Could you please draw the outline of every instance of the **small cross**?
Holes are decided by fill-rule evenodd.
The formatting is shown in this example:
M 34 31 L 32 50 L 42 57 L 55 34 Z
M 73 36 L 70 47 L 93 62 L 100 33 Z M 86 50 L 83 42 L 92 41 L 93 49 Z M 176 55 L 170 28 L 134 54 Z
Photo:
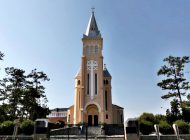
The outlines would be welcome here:
M 94 13 L 94 9 L 96 8 L 92 7 L 91 10 L 92 8 L 92 13 Z

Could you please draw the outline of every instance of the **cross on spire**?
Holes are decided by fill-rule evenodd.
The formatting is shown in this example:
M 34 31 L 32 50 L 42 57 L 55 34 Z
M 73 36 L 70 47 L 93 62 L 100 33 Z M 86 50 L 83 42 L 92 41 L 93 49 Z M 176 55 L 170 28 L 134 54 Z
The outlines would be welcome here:
M 94 7 L 90 8 L 92 9 L 92 13 L 94 13 L 95 8 Z
M 92 7 L 91 10 L 92 8 L 92 13 L 89 21 L 88 24 L 85 35 L 89 37 L 101 37 L 100 30 L 99 32 L 98 27 L 95 19 L 94 10 L 96 8 Z

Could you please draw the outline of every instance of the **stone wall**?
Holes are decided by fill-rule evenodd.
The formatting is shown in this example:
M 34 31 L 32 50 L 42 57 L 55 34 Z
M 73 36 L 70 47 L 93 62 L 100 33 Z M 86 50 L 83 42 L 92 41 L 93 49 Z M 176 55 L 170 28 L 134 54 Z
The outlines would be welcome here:
M 120 125 L 116 124 L 106 124 L 103 129 L 104 129 L 105 133 L 105 135 L 124 135 L 124 127 L 121 123 Z
M 103 134 L 108 135 L 124 135 L 124 129 L 123 125 L 107 124 L 105 125 L 103 126 L 105 127 L 97 126 L 91 126 L 93 127 L 89 126 L 87 127 L 88 135 L 105 135 Z M 63 128 L 51 130 L 50 135 L 69 135 L 67 134 L 72 135 L 81 135 L 79 134 L 85 135 L 86 133 L 86 126 L 82 126 L 81 128 L 76 126 L 77 127 Z M 81 129 L 82 127 L 82 131 Z
M 86 134 L 86 130 L 87 128 L 88 135 L 100 135 L 105 134 L 103 133 L 101 128 L 97 126 L 98 127 L 93 127 L 89 126 L 87 127 L 83 126 L 82 129 L 81 134 L 85 135 Z
M 160 135 L 160 140 L 177 140 L 177 137 L 174 135 L 162 135 L 161 137 Z M 143 135 L 140 137 L 140 140 L 157 140 L 157 136 L 153 136 Z M 180 135 L 180 138 L 184 140 L 190 140 L 190 134 L 185 135 L 184 133 L 184 135 Z
M 120 136 L 96 136 L 98 137 L 92 136 L 88 136 L 88 140 L 124 140 L 124 136 L 122 135 Z M 71 135 L 69 138 L 69 140 L 80 140 L 78 139 L 82 140 L 86 140 L 86 137 L 83 135 L 77 136 Z M 51 135 L 50 140 L 60 140 L 60 139 L 64 140 L 68 140 L 68 137 L 66 136 L 52 136 Z
M 65 128 L 55 129 L 50 131 L 50 135 L 79 135 L 81 132 L 79 127 L 73 127 L 69 128 Z

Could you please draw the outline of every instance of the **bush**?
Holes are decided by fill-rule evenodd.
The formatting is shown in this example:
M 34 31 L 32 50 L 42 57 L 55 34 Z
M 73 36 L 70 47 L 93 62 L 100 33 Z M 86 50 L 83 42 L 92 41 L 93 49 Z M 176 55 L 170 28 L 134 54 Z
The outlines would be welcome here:
M 139 124 L 140 126 L 140 132 L 145 135 L 147 135 L 154 131 L 153 123 L 149 121 L 143 120 L 142 119 L 139 123 L 141 124 Z
M 154 124 L 159 124 L 161 120 L 162 121 L 166 121 L 167 120 L 165 115 L 160 114 L 156 114 L 154 117 L 155 119 L 154 120 Z
M 30 120 L 25 120 L 21 123 L 21 127 L 20 125 L 22 132 L 26 135 L 32 135 L 34 131 L 34 122 Z
M 179 129 L 179 133 L 182 134 L 188 134 L 189 132 L 189 124 L 185 122 L 182 120 L 178 120 L 173 123 L 177 125 Z
M 154 115 L 151 113 L 144 113 L 139 117 L 139 121 L 140 121 L 143 120 L 141 121 L 145 120 L 153 123 L 155 120 Z
M 174 132 L 172 126 L 167 123 L 169 122 L 161 120 L 159 123 L 159 127 L 160 133 L 165 134 L 173 134 Z
M 14 122 L 10 121 L 4 121 L 0 126 L 1 127 L 0 130 L 0 134 L 3 135 L 12 135 L 14 130 L 14 126 L 15 126 Z

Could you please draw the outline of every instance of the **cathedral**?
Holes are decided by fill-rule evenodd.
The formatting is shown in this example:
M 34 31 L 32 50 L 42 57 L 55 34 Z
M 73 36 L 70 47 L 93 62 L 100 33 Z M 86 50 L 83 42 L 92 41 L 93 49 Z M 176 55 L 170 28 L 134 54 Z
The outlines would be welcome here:
M 108 70 L 103 62 L 103 56 L 102 52 L 103 48 L 103 39 L 97 25 L 94 13 L 93 10 L 85 34 L 83 34 L 82 42 L 83 44 L 80 70 L 75 77 L 75 91 L 74 104 L 68 109 L 67 114 L 67 124 L 81 124 L 85 123 L 91 126 L 96 126 L 100 124 L 122 124 L 124 119 L 123 112 L 123 108 L 119 106 L 112 104 L 112 87 L 111 83 L 112 77 Z

